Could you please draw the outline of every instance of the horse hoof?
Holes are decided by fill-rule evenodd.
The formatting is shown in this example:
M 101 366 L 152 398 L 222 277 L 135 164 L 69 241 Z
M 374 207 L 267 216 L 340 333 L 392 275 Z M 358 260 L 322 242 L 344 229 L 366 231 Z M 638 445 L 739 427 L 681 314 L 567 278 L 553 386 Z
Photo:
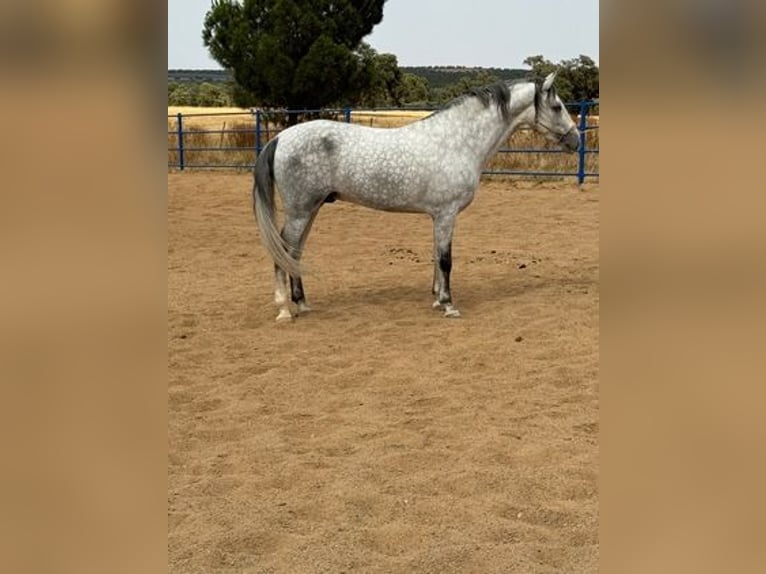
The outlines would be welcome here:
M 277 323 L 288 322 L 292 320 L 292 316 L 289 310 L 285 309 L 281 310 L 276 318 Z
M 458 318 L 462 315 L 460 313 L 457 309 L 451 308 L 450 308 L 445 311 L 444 316 L 448 318 Z
M 432 303 L 432 309 L 440 309 L 441 307 L 441 305 L 439 301 L 437 300 Z
M 298 306 L 298 314 L 304 314 L 313 311 L 313 308 L 308 305 L 309 304 L 303 303 L 299 303 Z

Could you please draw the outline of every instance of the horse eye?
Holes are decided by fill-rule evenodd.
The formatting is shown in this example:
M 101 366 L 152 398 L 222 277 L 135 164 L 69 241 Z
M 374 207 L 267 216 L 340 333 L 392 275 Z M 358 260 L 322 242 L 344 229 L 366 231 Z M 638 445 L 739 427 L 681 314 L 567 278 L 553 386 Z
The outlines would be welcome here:
M 562 105 L 558 104 L 555 104 L 551 106 L 552 111 L 558 113 L 562 111 Z

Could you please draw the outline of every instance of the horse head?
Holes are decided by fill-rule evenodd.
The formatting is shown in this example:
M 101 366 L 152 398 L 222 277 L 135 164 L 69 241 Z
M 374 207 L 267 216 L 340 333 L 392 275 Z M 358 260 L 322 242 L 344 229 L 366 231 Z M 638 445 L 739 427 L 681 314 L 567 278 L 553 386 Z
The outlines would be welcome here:
M 579 149 L 580 141 L 580 133 L 575 123 L 560 99 L 553 84 L 557 73 L 551 72 L 541 84 L 536 86 L 535 103 L 535 117 L 534 128 L 549 140 L 559 145 L 567 151 L 574 152 Z

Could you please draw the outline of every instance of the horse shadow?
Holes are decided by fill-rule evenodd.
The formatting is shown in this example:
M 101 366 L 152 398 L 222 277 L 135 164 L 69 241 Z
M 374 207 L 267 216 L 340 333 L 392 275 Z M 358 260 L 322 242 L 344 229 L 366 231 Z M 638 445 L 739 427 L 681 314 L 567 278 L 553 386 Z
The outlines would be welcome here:
M 372 306 L 398 310 L 404 312 L 414 304 L 429 308 L 434 300 L 428 279 L 417 278 L 405 284 L 387 284 L 380 281 L 366 287 L 355 286 L 346 288 L 339 286 L 332 290 L 332 295 L 324 294 L 311 297 L 311 304 L 326 317 L 353 309 Z M 497 306 L 512 304 L 514 300 L 528 293 L 544 289 L 550 285 L 544 278 L 532 283 L 526 280 L 516 280 L 510 277 L 483 277 L 478 275 L 453 281 L 453 299 L 457 308 L 468 313 L 486 305 Z

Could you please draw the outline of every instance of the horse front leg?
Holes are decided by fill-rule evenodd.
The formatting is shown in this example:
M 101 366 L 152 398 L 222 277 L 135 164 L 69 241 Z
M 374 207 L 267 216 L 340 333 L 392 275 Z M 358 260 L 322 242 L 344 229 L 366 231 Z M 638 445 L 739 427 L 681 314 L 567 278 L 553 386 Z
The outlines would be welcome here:
M 450 276 L 452 268 L 452 238 L 456 214 L 451 212 L 434 217 L 434 275 L 433 290 L 436 300 L 432 307 L 444 309 L 444 316 L 451 318 L 460 317 L 460 312 L 453 306 L 450 285 Z

